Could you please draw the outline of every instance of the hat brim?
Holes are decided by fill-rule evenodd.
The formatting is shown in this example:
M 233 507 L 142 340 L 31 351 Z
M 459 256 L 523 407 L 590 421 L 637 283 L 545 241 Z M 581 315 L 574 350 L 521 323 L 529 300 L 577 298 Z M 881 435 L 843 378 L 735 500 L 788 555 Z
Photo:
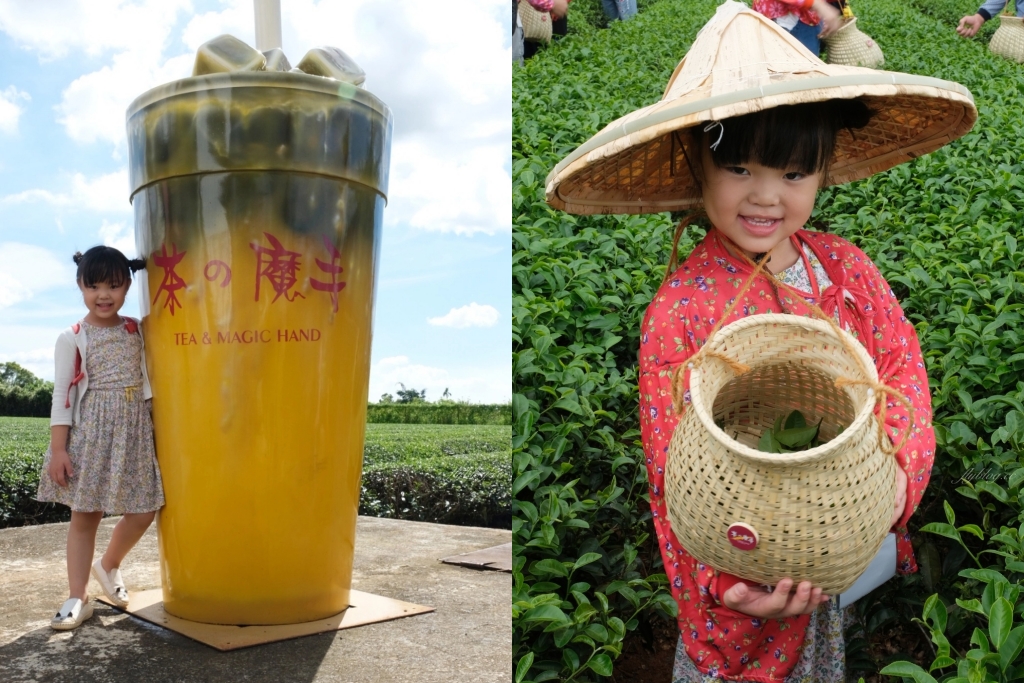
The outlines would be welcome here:
M 617 119 L 560 162 L 546 178 L 546 199 L 550 206 L 573 214 L 643 214 L 687 209 L 696 202 L 697 187 L 685 156 L 686 137 L 679 132 L 707 121 L 722 120 L 778 106 L 839 99 L 861 98 L 876 113 L 865 129 L 839 132 L 825 185 L 832 185 L 862 179 L 933 151 L 967 133 L 978 118 L 971 92 L 959 84 L 930 77 L 849 67 L 850 73 L 783 81 L 695 100 L 664 100 Z

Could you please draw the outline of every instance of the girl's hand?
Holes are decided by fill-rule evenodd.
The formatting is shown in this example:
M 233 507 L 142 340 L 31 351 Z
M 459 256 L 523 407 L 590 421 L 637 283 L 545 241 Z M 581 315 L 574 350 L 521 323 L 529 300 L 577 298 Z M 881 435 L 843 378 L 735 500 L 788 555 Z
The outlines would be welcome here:
M 897 469 L 897 493 L 895 501 L 893 515 L 889 526 L 891 528 L 895 525 L 902 515 L 906 506 L 907 498 L 907 493 L 908 477 L 904 470 L 898 466 Z
M 70 457 L 66 451 L 51 451 L 51 457 L 48 469 L 48 473 L 51 479 L 62 488 L 68 487 L 68 479 L 74 475 Z
M 554 0 L 551 12 L 552 18 L 556 20 L 559 20 L 567 14 L 568 6 L 567 0 Z
M 842 14 L 833 6 L 825 0 L 815 0 L 811 7 L 821 18 L 821 28 L 818 35 L 820 39 L 826 38 L 838 31 L 844 24 Z
M 822 594 L 822 588 L 813 587 L 810 581 L 801 582 L 793 591 L 793 579 L 783 578 L 770 593 L 765 587 L 753 587 L 741 582 L 729 588 L 722 597 L 723 604 L 733 610 L 756 618 L 781 618 L 812 613 L 820 604 L 828 600 L 829 596 Z

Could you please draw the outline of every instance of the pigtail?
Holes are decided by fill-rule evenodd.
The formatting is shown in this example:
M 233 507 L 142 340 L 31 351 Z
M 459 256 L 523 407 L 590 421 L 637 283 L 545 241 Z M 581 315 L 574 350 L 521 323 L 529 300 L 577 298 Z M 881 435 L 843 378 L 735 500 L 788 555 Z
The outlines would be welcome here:
M 134 273 L 145 268 L 146 266 L 146 258 L 137 258 L 135 259 L 128 259 L 128 266 L 131 272 Z
M 77 265 L 79 265 L 84 257 L 81 251 L 77 252 L 76 251 L 72 258 L 73 262 Z

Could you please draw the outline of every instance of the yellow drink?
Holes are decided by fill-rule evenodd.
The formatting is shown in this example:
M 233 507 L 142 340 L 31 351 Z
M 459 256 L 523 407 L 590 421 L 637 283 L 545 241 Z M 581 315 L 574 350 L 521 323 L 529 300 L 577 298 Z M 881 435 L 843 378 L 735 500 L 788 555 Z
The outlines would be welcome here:
M 144 333 L 154 400 L 156 442 L 167 502 L 158 519 L 165 609 L 180 618 L 210 623 L 269 624 L 308 621 L 338 613 L 348 606 L 362 460 L 376 266 L 387 173 L 391 117 L 385 105 L 364 90 L 327 79 L 293 73 L 242 73 L 184 79 L 142 95 L 129 110 L 129 136 L 137 245 L 150 260 L 140 296 L 144 302 Z

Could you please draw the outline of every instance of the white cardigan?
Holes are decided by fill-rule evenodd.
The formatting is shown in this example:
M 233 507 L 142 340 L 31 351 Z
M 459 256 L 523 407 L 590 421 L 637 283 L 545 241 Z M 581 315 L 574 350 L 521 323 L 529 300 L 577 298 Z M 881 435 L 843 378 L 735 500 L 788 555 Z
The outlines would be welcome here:
M 80 323 L 65 329 L 58 338 L 55 347 L 55 370 L 54 387 L 51 412 L 51 426 L 67 425 L 71 426 L 80 422 L 80 403 L 88 388 L 89 377 L 86 371 L 87 347 L 87 338 Z M 141 359 L 144 399 L 153 398 L 146 367 L 145 350 L 143 346 Z M 81 371 L 83 376 L 77 384 L 73 384 L 75 377 L 75 364 L 77 352 L 81 354 Z M 133 318 L 122 316 L 126 324 L 134 323 L 141 338 L 141 325 Z

